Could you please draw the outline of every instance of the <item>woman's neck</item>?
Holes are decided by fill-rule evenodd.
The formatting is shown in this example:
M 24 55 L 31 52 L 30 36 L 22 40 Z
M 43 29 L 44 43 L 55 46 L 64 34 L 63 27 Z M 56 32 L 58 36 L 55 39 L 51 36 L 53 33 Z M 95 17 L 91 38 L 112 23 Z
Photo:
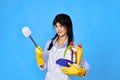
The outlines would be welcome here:
M 65 35 L 63 36 L 59 36 L 57 40 L 57 42 L 58 46 L 62 46 L 68 37 L 69 36 Z

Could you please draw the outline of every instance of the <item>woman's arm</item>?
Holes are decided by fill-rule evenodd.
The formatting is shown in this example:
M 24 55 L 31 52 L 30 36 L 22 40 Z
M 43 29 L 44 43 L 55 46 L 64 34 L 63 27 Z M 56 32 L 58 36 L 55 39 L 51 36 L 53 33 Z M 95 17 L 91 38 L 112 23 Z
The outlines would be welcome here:
M 36 51 L 36 60 L 37 60 L 37 63 L 40 69 L 43 70 L 46 69 L 46 67 L 47 66 L 46 64 L 48 60 L 49 51 L 47 50 L 48 49 L 49 45 L 50 44 L 51 40 L 48 40 L 45 46 L 44 51 L 42 51 L 42 48 L 41 51 L 38 49 L 38 51 L 39 53 L 37 53 L 37 51 Z M 39 54 L 38 56 L 37 54 Z M 37 50 L 37 49 L 36 49 Z M 41 54 L 40 53 L 41 53 Z M 42 63 L 42 64 L 41 64 Z

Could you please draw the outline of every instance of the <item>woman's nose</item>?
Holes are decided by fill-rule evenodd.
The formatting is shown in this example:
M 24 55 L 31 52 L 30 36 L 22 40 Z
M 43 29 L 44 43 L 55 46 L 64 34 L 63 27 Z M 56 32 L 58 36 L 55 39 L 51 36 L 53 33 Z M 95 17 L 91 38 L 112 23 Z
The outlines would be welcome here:
M 60 30 L 62 28 L 58 26 L 57 29 Z

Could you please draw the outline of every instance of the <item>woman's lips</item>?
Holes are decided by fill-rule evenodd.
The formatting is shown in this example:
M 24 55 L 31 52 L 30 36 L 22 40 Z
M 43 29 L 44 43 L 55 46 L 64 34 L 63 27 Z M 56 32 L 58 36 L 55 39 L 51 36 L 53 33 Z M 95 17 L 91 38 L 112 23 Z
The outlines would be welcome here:
M 63 31 L 59 32 L 57 33 L 59 34 L 63 33 L 61 32 Z

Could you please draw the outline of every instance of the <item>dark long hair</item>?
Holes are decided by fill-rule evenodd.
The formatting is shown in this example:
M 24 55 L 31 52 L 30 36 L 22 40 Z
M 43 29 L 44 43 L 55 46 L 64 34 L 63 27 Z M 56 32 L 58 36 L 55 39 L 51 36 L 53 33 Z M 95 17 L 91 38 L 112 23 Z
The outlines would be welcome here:
M 57 15 L 56 15 L 53 21 L 53 26 L 55 26 L 58 21 L 60 24 L 65 26 L 66 28 L 67 26 L 68 39 L 68 46 L 70 42 L 73 41 L 73 37 L 74 39 L 73 35 L 72 22 L 70 16 L 69 16 L 66 14 L 59 14 Z M 57 32 L 54 37 L 53 37 L 51 42 L 48 48 L 49 51 L 51 48 L 52 48 L 54 39 L 58 36 Z

